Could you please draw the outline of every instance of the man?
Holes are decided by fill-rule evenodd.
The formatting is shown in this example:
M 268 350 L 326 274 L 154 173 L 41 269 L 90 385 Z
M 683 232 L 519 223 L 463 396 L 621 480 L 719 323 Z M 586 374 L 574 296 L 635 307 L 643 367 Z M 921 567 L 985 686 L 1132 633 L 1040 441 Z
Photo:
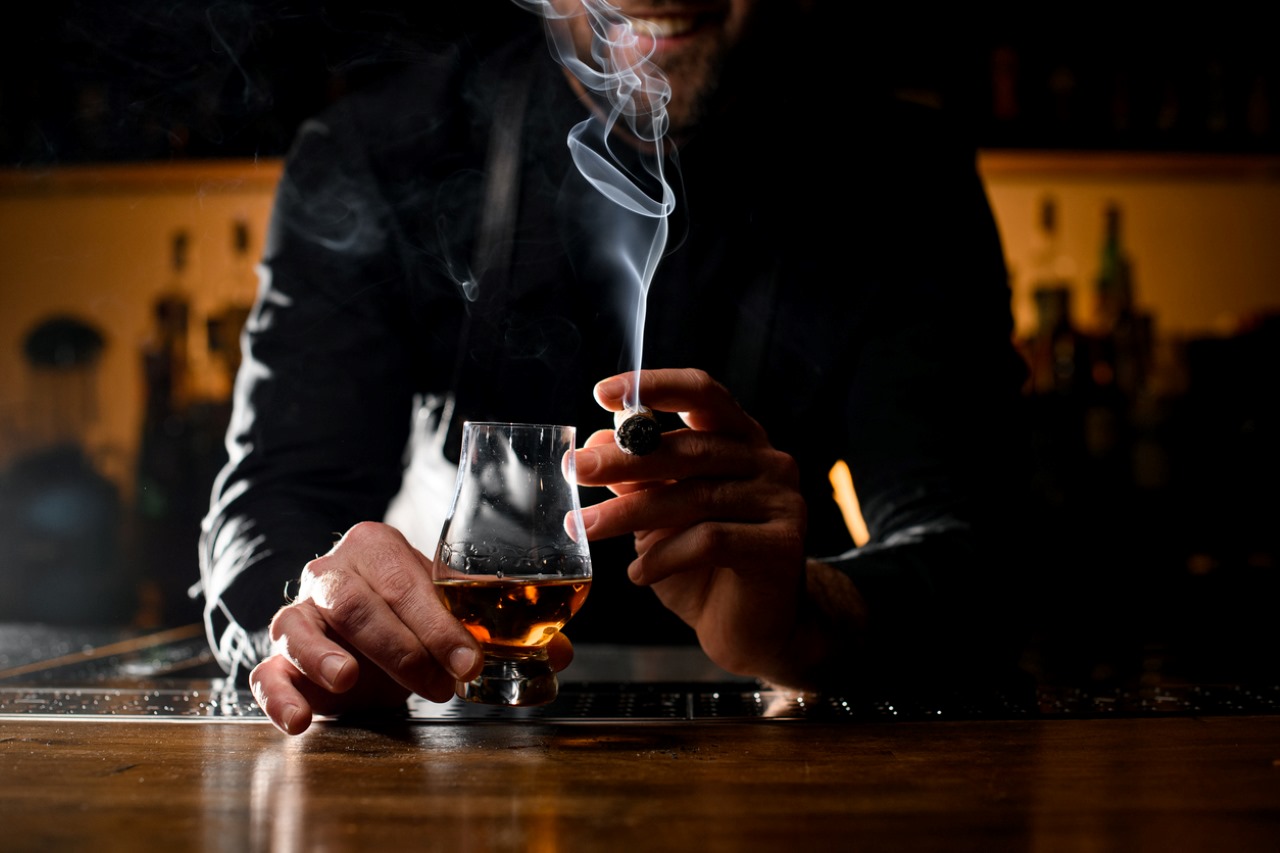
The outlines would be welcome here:
M 668 120 L 681 165 L 669 242 L 648 295 L 645 360 L 638 397 L 674 426 L 655 453 L 634 457 L 617 449 L 607 428 L 637 378 L 620 359 L 637 294 L 617 282 L 615 236 L 599 232 L 609 205 L 575 168 L 564 145 L 566 130 L 599 107 L 556 63 L 536 32 L 475 56 L 460 49 L 350 98 L 301 130 L 280 187 L 229 438 L 232 459 L 218 484 L 202 543 L 210 639 L 226 667 L 247 669 L 256 698 L 279 729 L 296 735 L 319 713 L 401 704 L 410 691 L 440 702 L 481 667 L 480 645 L 442 606 L 431 585 L 426 541 L 379 520 L 398 515 L 418 461 L 402 466 L 413 401 L 422 400 L 417 448 L 454 461 L 464 419 L 572 423 L 589 436 L 575 456 L 579 483 L 601 497 L 583 508 L 595 569 L 591 598 L 569 628 L 581 639 L 636 642 L 695 640 L 722 667 L 791 687 L 917 690 L 990 677 L 1010 662 L 1008 610 L 1016 519 L 1016 410 L 1022 365 L 1008 341 L 1011 325 L 1001 251 L 971 156 L 934 116 L 857 91 L 836 58 L 810 55 L 818 26 L 798 3 L 727 0 L 707 4 L 623 3 L 623 11 L 653 24 L 652 48 L 671 85 Z M 854 550 L 826 477 L 838 459 L 851 467 L 873 541 Z M 584 17 L 563 19 L 580 59 L 591 55 Z M 823 120 L 833 109 L 852 119 L 859 135 L 842 139 Z M 556 666 L 566 666 L 573 650 L 561 635 L 550 648 Z M 293 578 L 296 598 L 281 608 L 281 588 Z

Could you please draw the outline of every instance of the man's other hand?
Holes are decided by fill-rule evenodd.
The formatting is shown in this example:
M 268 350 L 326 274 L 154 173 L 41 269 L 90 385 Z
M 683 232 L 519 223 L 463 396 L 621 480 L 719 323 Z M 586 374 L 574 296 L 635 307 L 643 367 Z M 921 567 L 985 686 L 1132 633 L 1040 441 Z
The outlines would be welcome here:
M 593 434 L 575 455 L 577 481 L 586 486 L 607 486 L 617 496 L 583 510 L 588 539 L 595 540 L 632 532 L 638 557 L 627 569 L 633 583 L 652 587 L 663 603 L 694 629 L 705 652 L 716 663 L 733 672 L 771 678 L 806 669 L 810 662 L 794 659 L 798 653 L 813 653 L 812 644 L 800 643 L 806 580 L 805 540 L 807 511 L 794 458 L 772 447 L 764 429 L 741 408 L 725 388 L 700 370 L 644 370 L 640 376 L 639 401 L 652 409 L 678 413 L 687 428 L 664 433 L 659 449 L 641 457 L 621 451 L 608 430 Z M 622 410 L 634 377 L 630 373 L 600 381 L 595 390 L 596 400 L 609 411 Z

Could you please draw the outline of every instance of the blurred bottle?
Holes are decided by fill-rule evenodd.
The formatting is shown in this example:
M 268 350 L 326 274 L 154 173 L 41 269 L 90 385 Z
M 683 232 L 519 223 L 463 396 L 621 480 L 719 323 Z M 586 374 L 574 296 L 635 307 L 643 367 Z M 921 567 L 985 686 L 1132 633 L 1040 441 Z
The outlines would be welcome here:
M 33 415 L 28 447 L 0 472 L 0 542 L 4 542 L 4 563 L 0 567 L 0 622 L 26 622 L 68 625 L 119 625 L 129 623 L 135 608 L 135 595 L 121 551 L 121 500 L 118 485 L 102 472 L 91 441 L 92 425 L 98 419 L 97 390 L 98 369 L 108 340 L 96 326 L 76 316 L 58 314 L 37 323 L 26 336 L 22 348 L 30 373 L 30 410 Z
M 1152 350 L 1152 317 L 1136 310 L 1132 262 L 1122 236 L 1122 214 L 1118 203 L 1110 202 L 1105 208 L 1096 287 L 1096 308 L 1095 319 L 1098 335 L 1092 370 L 1094 382 L 1101 386 L 1113 386 L 1128 400 L 1133 401 L 1145 388 Z
M 1034 301 L 1035 327 L 1023 348 L 1029 364 L 1029 391 L 1035 394 L 1070 394 L 1078 389 L 1087 367 L 1085 341 L 1072 320 L 1072 290 L 1075 273 L 1075 263 L 1061 245 L 1056 199 L 1046 195 L 1041 201 L 1027 272 L 1027 285 Z
M 215 401 L 223 401 L 230 398 L 235 376 L 240 366 L 242 354 L 240 336 L 252 307 L 241 295 L 246 292 L 252 293 L 254 275 L 253 264 L 249 254 L 250 236 L 248 223 L 239 219 L 232 223 L 232 246 L 233 260 L 228 290 L 232 293 L 215 312 L 208 317 L 206 327 L 209 354 L 220 368 L 212 396 Z
M 1117 203 L 1109 202 L 1104 211 L 1103 235 L 1100 243 L 1099 264 L 1097 283 L 1097 312 L 1099 324 L 1104 329 L 1112 327 L 1122 315 L 1131 310 L 1133 301 L 1132 275 L 1130 260 L 1122 238 L 1122 215 Z
M 1071 289 L 1064 286 L 1039 286 L 1034 292 L 1037 315 L 1037 327 L 1029 345 L 1031 391 L 1035 394 L 1054 394 L 1064 396 L 1073 396 L 1082 391 L 1089 379 L 1087 357 L 1087 341 L 1071 321 Z
M 189 356 L 190 287 L 187 279 L 190 242 L 188 232 L 179 229 L 171 238 L 170 277 L 153 303 L 153 332 L 143 349 L 146 397 L 137 464 L 133 554 L 140 575 L 138 623 L 144 627 L 191 622 L 195 617 L 186 601 L 185 590 L 193 581 L 194 569 L 188 569 L 193 560 L 198 520 L 191 451 L 193 409 L 198 408 Z
M 1017 145 L 1022 143 L 1022 129 L 1023 119 L 1020 93 L 1021 87 L 1019 55 L 1014 46 L 1008 43 L 1001 43 L 994 48 L 990 56 L 990 131 L 993 145 Z
M 143 353 L 147 408 L 144 429 L 160 429 L 166 421 L 182 411 L 190 400 L 191 394 L 188 348 L 190 304 L 185 278 L 188 264 L 189 236 L 185 230 L 179 230 L 171 237 L 170 280 L 153 304 L 153 331 Z

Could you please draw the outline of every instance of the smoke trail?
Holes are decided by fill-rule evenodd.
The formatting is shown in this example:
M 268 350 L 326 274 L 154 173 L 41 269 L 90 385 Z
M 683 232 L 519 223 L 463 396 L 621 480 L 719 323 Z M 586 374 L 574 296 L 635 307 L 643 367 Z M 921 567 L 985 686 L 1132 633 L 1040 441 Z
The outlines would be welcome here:
M 593 96 L 601 111 L 570 129 L 567 141 L 574 164 L 585 179 L 620 210 L 632 215 L 617 222 L 614 247 L 618 269 L 632 280 L 638 294 L 632 330 L 635 378 L 627 406 L 638 406 L 638 375 L 642 364 L 644 327 L 648 291 L 668 238 L 668 218 L 674 208 L 674 193 L 664 174 L 664 139 L 668 123 L 666 107 L 672 93 L 667 79 L 651 59 L 652 52 L 639 49 L 638 29 L 652 29 L 648 23 L 628 18 L 606 0 L 584 0 L 565 3 L 552 0 L 513 0 L 516 4 L 543 16 L 553 55 Z M 578 55 L 572 38 L 571 20 L 584 15 L 591 32 L 590 64 Z M 619 137 L 614 131 L 620 120 L 636 143 L 619 150 Z

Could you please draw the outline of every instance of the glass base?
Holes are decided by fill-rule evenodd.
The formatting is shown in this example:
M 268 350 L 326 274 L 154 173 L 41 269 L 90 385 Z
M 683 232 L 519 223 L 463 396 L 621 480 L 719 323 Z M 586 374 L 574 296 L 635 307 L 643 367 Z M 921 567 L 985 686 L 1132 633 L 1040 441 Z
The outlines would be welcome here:
M 515 660 L 498 658 L 487 653 L 481 673 L 474 680 L 456 683 L 455 693 L 458 697 L 469 702 L 510 706 L 529 706 L 545 704 L 555 699 L 558 693 L 558 683 L 555 673 L 545 659 L 529 658 Z

